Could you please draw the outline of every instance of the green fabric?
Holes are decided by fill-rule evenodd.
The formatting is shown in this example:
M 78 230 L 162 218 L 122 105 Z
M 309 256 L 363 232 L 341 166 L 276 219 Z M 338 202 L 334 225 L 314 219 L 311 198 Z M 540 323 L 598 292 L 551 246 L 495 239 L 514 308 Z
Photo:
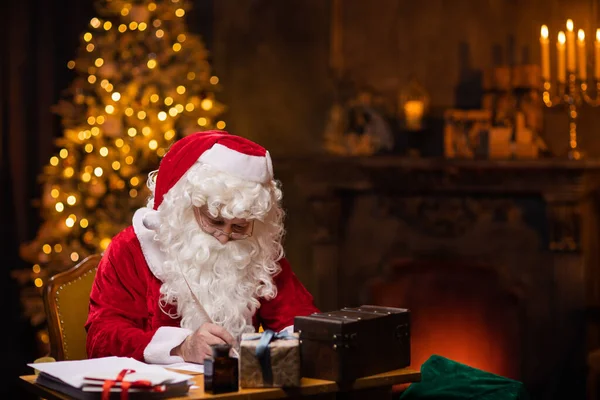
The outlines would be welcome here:
M 467 366 L 437 355 L 433 355 L 421 366 L 421 381 L 410 385 L 400 396 L 400 400 L 424 400 L 428 399 L 445 400 L 465 400 L 469 399 L 488 400 L 530 400 L 522 383 L 517 381 Z

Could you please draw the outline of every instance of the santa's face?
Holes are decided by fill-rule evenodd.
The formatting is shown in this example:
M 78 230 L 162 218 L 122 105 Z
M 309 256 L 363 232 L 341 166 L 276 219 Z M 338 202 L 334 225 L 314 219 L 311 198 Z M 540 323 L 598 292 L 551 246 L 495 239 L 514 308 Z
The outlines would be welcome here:
M 195 302 L 194 295 L 206 310 L 213 322 L 224 327 L 235 337 L 254 329 L 251 324 L 252 317 L 259 305 L 258 296 L 260 289 L 273 284 L 269 271 L 270 263 L 258 241 L 258 235 L 252 235 L 254 221 L 236 218 L 231 219 L 210 215 L 206 209 L 196 208 L 190 211 L 194 216 L 177 221 L 171 221 L 168 229 L 163 229 L 157 234 L 166 255 L 164 265 L 164 281 L 161 288 L 162 300 L 175 305 L 182 319 L 181 326 L 193 330 L 199 328 L 206 321 Z

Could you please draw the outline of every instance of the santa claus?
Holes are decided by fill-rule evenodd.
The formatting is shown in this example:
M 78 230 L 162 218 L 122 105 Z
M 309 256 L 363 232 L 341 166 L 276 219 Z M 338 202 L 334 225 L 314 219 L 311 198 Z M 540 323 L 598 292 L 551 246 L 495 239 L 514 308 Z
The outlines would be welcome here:
M 221 131 L 208 131 L 190 135 L 174 143 L 161 162 L 158 172 L 150 174 L 148 185 L 152 192 L 148 206 L 135 212 L 132 225 L 114 237 L 101 259 L 91 293 L 89 316 L 86 324 L 88 357 L 118 356 L 131 357 L 150 363 L 170 364 L 184 361 L 202 363 L 205 357 L 211 354 L 211 345 L 221 343 L 238 344 L 242 333 L 255 331 L 259 326 L 276 331 L 293 329 L 294 317 L 318 312 L 311 296 L 294 274 L 285 258 L 281 242 L 284 230 L 281 204 L 282 192 L 274 178 L 270 155 L 264 148 L 246 139 Z

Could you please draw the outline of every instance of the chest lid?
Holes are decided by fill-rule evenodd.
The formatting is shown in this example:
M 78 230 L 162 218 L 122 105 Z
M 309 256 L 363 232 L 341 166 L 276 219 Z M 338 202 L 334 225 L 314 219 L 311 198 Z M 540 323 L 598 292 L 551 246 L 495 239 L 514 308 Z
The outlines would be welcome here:
M 352 308 L 343 308 L 342 311 L 351 311 L 367 313 L 371 313 L 375 314 L 379 316 L 395 314 L 403 314 L 410 313 L 409 309 L 403 308 L 387 307 L 381 306 L 365 305 L 361 305 L 363 306 Z
M 369 312 L 365 312 L 360 310 L 354 309 L 345 308 L 340 310 L 328 312 L 318 313 L 311 315 L 311 317 L 322 320 L 323 322 L 327 322 L 335 324 L 349 324 L 356 323 L 360 321 L 373 319 L 375 318 L 379 318 L 381 315 Z
M 389 325 L 384 321 L 390 318 L 396 319 L 398 314 L 408 314 L 409 310 L 396 308 L 371 306 L 363 306 L 354 308 L 345 308 L 335 311 L 317 313 L 307 316 L 295 317 L 294 329 L 300 333 L 302 339 L 324 341 L 330 341 L 337 337 L 358 334 L 362 332 L 373 333 L 380 329 Z

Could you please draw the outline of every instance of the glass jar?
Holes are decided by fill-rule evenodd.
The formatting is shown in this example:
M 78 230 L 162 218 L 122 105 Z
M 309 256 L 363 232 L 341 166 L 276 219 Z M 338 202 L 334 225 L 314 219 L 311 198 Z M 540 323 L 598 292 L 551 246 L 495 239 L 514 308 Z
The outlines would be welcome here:
M 227 344 L 211 345 L 213 356 L 204 360 L 204 391 L 212 394 L 234 392 L 239 390 L 239 383 L 238 359 L 230 356 L 231 346 Z

